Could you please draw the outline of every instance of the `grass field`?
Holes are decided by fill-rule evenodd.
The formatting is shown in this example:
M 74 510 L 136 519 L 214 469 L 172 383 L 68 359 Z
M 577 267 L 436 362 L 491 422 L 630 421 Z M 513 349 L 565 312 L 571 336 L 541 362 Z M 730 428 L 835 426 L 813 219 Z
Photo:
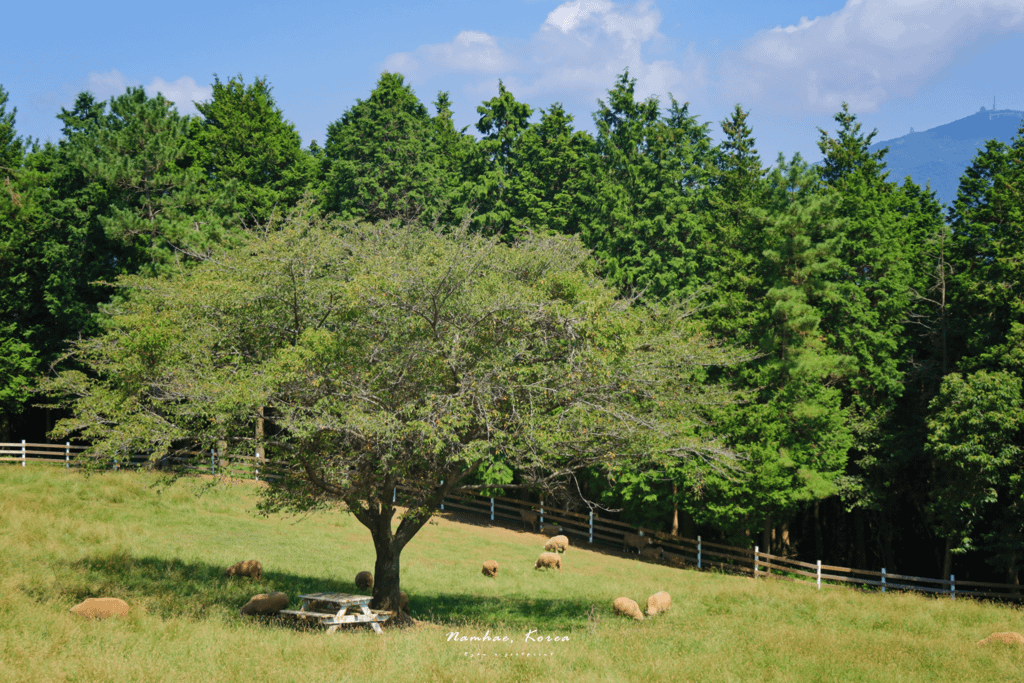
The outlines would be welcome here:
M 150 474 L 123 472 L 91 477 L 43 466 L 25 468 L 0 468 L 0 681 L 246 681 L 476 681 L 495 683 L 507 681 L 1024 681 L 1024 647 L 975 644 L 996 630 L 1024 632 L 1024 614 L 1014 607 L 912 595 L 877 595 L 676 569 L 580 548 L 568 549 L 561 574 L 531 569 L 545 539 L 535 534 L 434 518 L 403 553 L 403 585 L 420 626 L 374 635 L 369 629 L 331 634 L 239 617 L 238 610 L 255 592 L 286 592 L 297 609 L 299 593 L 322 591 L 354 592 L 353 575 L 374 565 L 369 533 L 343 512 L 300 518 L 254 516 L 255 484 L 221 484 L 196 497 L 196 483 L 183 481 L 158 491 Z M 622 594 L 640 602 L 661 589 L 672 593 L 670 613 L 639 623 L 613 616 L 611 601 Z M 91 622 L 67 611 L 86 597 L 121 597 L 132 606 L 127 617 Z M 223 567 L 253 557 L 264 564 L 264 582 L 223 578 Z M 513 642 L 449 642 L 450 631 L 469 636 L 506 636 Z M 498 579 L 483 578 L 479 567 L 488 558 L 501 565 Z M 529 632 L 566 639 L 556 642 L 526 642 Z

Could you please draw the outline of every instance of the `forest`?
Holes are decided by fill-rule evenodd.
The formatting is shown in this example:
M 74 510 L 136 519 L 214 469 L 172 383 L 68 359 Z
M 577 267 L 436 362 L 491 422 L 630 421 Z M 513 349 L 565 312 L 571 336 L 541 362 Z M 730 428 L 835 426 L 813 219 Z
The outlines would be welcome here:
M 598 275 L 626 302 L 686 302 L 691 324 L 746 360 L 708 365 L 692 379 L 702 396 L 728 387 L 730 400 L 704 402 L 687 438 L 717 443 L 738 456 L 736 469 L 698 468 L 666 462 L 614 472 L 583 466 L 576 496 L 548 503 L 576 507 L 581 497 L 636 524 L 844 566 L 1017 584 L 1024 551 L 1024 126 L 1009 145 L 991 140 L 963 172 L 955 202 L 943 207 L 929 189 L 887 177 L 885 158 L 845 104 L 834 116 L 835 131 L 818 130 L 822 161 L 812 166 L 797 154 L 765 164 L 740 104 L 721 124 L 721 143 L 684 103 L 635 96 L 635 81 L 624 71 L 592 113 L 596 135 L 578 129 L 560 103 L 539 109 L 518 100 L 499 82 L 497 95 L 479 105 L 475 135 L 453 125 L 450 95 L 439 92 L 430 112 L 399 73 L 383 73 L 367 99 L 357 101 L 306 148 L 276 103 L 266 78 L 216 80 L 197 116 L 181 116 L 169 101 L 134 87 L 104 103 L 85 92 L 56 116 L 63 124 L 60 141 L 40 143 L 17 134 L 16 109 L 0 86 L 0 441 L 43 439 L 63 413 L 38 392 L 39 381 L 67 365 L 69 345 L 103 334 L 122 295 L 114 283 L 126 276 L 160 279 L 274 230 L 296 210 L 350 222 L 454 230 L 515 244 L 528 237 L 575 236 L 590 253 Z M 484 482 L 493 485 L 523 480 L 512 470 Z

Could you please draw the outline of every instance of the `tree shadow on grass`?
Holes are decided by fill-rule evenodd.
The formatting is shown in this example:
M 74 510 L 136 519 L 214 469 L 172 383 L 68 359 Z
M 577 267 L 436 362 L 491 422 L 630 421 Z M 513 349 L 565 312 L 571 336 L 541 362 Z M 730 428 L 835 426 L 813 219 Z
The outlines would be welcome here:
M 264 570 L 262 581 L 257 581 L 248 577 L 224 577 L 225 567 L 204 562 L 133 556 L 124 551 L 86 557 L 53 569 L 56 576 L 54 587 L 62 599 L 77 602 L 89 597 L 118 597 L 131 604 L 143 604 L 149 613 L 165 618 L 207 618 L 214 614 L 238 616 L 238 611 L 253 595 L 278 591 L 288 595 L 293 609 L 301 604 L 298 595 L 315 592 L 357 592 L 354 584 L 346 581 Z
M 264 570 L 262 582 L 246 577 L 224 577 L 224 566 L 198 561 L 134 556 L 124 551 L 94 555 L 53 567 L 55 580 L 50 590 L 31 589 L 30 596 L 39 601 L 67 603 L 69 607 L 89 597 L 116 597 L 144 608 L 146 612 L 164 619 L 181 618 L 198 620 L 215 619 L 233 621 L 239 618 L 238 610 L 255 594 L 279 591 L 289 596 L 291 610 L 301 607 L 299 595 L 320 592 L 361 593 L 352 582 Z M 446 593 L 438 595 L 410 595 L 410 609 L 416 619 L 452 625 L 497 626 L 526 629 L 563 629 L 584 624 L 593 606 L 590 601 L 566 599 L 531 599 L 491 597 L 462 593 Z M 273 619 L 258 619 L 264 623 L 274 623 Z M 281 624 L 293 624 L 293 620 L 280 620 Z

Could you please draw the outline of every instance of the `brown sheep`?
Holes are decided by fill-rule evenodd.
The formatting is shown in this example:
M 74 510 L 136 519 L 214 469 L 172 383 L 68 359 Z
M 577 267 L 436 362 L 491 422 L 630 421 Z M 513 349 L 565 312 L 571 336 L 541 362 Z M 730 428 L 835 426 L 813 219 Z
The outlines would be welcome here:
M 410 614 L 409 605 L 409 597 L 404 591 L 400 591 L 400 598 L 399 611 L 406 614 Z
M 225 577 L 240 576 L 247 576 L 257 581 L 261 581 L 262 577 L 262 567 L 260 562 L 256 560 L 250 560 L 237 563 L 225 570 Z
M 69 609 L 69 611 L 91 619 L 95 618 L 102 619 L 112 616 L 123 616 L 128 613 L 130 606 L 124 601 L 117 598 L 88 598 L 81 603 Z
M 647 608 L 646 612 L 648 616 L 652 616 L 666 612 L 671 608 L 671 598 L 668 592 L 662 591 L 649 596 L 647 603 Z
M 647 546 L 640 548 L 639 553 L 640 557 L 647 560 L 659 560 L 663 558 L 664 550 L 659 546 Z
M 644 616 L 640 609 L 638 604 L 632 599 L 625 597 L 618 597 L 613 602 L 613 608 L 616 614 L 624 616 L 628 616 L 638 621 L 644 621 Z
M 555 553 L 546 552 L 541 554 L 535 564 L 535 569 L 546 568 L 552 568 L 557 569 L 560 573 L 561 567 L 561 559 L 559 555 Z
M 652 539 L 643 536 L 639 534 L 634 534 L 628 532 L 624 534 L 623 545 L 623 550 L 625 551 L 634 549 L 639 550 L 653 543 Z
M 252 597 L 240 610 L 240 615 L 276 614 L 280 611 L 288 607 L 289 600 L 287 595 L 282 592 L 273 592 L 268 594 L 259 594 Z
M 569 545 L 569 539 L 563 535 L 553 536 L 545 545 L 544 550 L 552 552 L 560 552 L 564 553 Z
M 482 572 L 484 576 L 491 577 L 496 577 L 498 572 L 498 563 L 493 560 L 487 560 L 483 564 Z
M 539 521 L 539 515 L 534 512 L 520 509 L 520 514 L 525 526 L 529 524 L 532 530 L 536 532 Z
M 986 645 L 994 642 L 1015 645 L 1024 645 L 1024 636 L 1015 632 L 995 632 L 990 636 L 978 642 L 977 645 L 980 646 Z
M 373 575 L 367 571 L 360 571 L 355 578 L 355 583 L 358 590 L 365 591 L 372 589 L 374 582 Z

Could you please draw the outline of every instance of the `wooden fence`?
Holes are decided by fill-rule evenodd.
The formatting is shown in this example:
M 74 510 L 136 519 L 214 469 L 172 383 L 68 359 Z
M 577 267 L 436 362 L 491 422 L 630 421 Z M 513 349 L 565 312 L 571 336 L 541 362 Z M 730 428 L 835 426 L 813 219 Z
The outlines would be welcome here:
M 577 543 L 615 545 L 626 549 L 623 538 L 628 532 L 652 539 L 652 545 L 662 551 L 641 559 L 681 567 L 685 566 L 702 570 L 711 569 L 750 576 L 756 579 L 771 578 L 815 585 L 816 589 L 846 587 L 885 593 L 889 591 L 912 591 L 948 595 L 952 600 L 959 596 L 1004 600 L 1022 600 L 1021 588 L 1015 585 L 956 580 L 953 574 L 946 580 L 887 573 L 885 568 L 875 571 L 804 562 L 760 551 L 758 545 L 751 549 L 703 541 L 701 536 L 691 539 L 644 528 L 637 528 L 619 521 L 601 518 L 592 512 L 585 515 L 497 496 L 491 497 L 470 494 L 448 497 L 441 506 L 442 511 L 451 510 L 486 516 L 492 521 L 502 520 L 526 524 L 519 511 L 529 511 L 539 516 L 542 533 L 561 533 L 576 539 Z
M 439 509 L 484 516 L 490 520 L 526 524 L 522 512 L 531 512 L 538 517 L 539 530 L 550 535 L 560 533 L 575 539 L 576 544 L 602 544 L 625 548 L 624 537 L 628 533 L 651 538 L 654 546 L 661 549 L 660 555 L 641 558 L 674 566 L 709 569 L 750 576 L 756 579 L 769 578 L 812 584 L 818 589 L 844 587 L 875 591 L 913 591 L 946 595 L 953 599 L 959 596 L 1005 600 L 1022 600 L 1020 586 L 968 581 L 944 580 L 887 573 L 885 568 L 875 571 L 804 562 L 760 551 L 758 546 L 743 548 L 672 535 L 601 517 L 593 513 L 581 514 L 500 496 L 458 494 L 445 499 Z M 218 457 L 214 450 L 208 454 L 195 452 L 153 461 L 143 454 L 112 463 L 112 468 L 129 467 L 159 468 L 162 464 L 236 478 L 277 479 L 267 468 L 266 461 L 256 456 Z M 63 444 L 22 443 L 0 443 L 0 462 L 27 463 L 60 463 L 67 468 L 75 465 L 75 457 L 86 447 Z
M 243 456 L 239 455 L 225 456 L 212 450 L 208 452 L 183 452 L 154 460 L 145 454 L 132 455 L 122 458 L 113 459 L 110 465 L 111 469 L 135 469 L 140 468 L 151 469 L 174 468 L 244 479 L 266 480 L 279 478 L 267 470 L 266 461 L 256 456 Z M 19 443 L 0 443 L 0 462 L 12 462 L 23 467 L 28 463 L 52 463 L 63 464 L 66 469 L 76 465 L 75 460 L 86 447 L 63 444 L 49 444 L 27 443 L 23 440 Z

